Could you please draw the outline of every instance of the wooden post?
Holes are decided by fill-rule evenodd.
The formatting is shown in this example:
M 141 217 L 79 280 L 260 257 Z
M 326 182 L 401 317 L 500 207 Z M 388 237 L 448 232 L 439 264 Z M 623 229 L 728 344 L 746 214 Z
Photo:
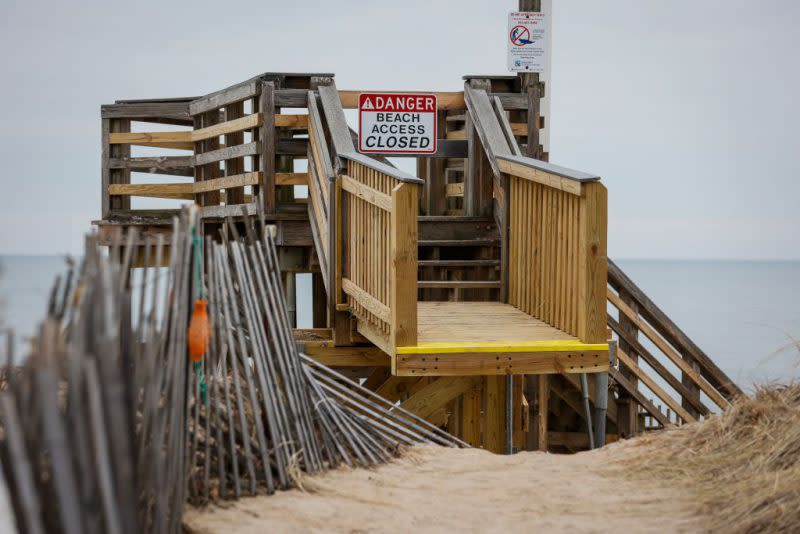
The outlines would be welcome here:
M 599 181 L 582 184 L 582 192 L 579 207 L 579 245 L 576 259 L 578 270 L 578 294 L 577 307 L 578 319 L 577 338 L 586 343 L 601 343 L 607 341 L 606 313 L 607 263 L 607 190 Z
M 465 125 L 467 145 L 467 159 L 465 163 L 464 192 L 463 203 L 465 216 L 486 216 L 491 215 L 493 209 L 492 192 L 494 175 L 470 114 L 467 109 L 466 114 Z M 478 89 L 484 89 L 487 93 L 491 92 L 491 83 L 489 79 L 469 79 L 469 86 Z
M 130 157 L 131 150 L 130 145 L 124 144 L 109 145 L 109 133 L 119 133 L 130 132 L 130 119 L 102 119 L 101 146 L 102 155 L 101 166 L 102 174 L 101 197 L 101 213 L 103 218 L 108 217 L 113 210 L 130 210 L 130 196 L 117 196 L 111 197 L 108 192 L 110 184 L 130 184 L 130 169 L 111 169 L 109 165 L 110 158 L 121 158 Z
M 486 400 L 484 445 L 486 449 L 497 454 L 502 454 L 506 452 L 506 426 L 505 407 L 506 375 L 496 375 L 485 377 Z
M 327 297 L 321 272 L 313 272 L 312 277 L 312 324 L 314 328 L 325 328 L 327 325 L 327 317 L 328 313 L 327 302 Z
M 390 253 L 391 259 L 390 269 L 391 293 L 390 297 L 391 323 L 390 345 L 392 349 L 399 346 L 412 346 L 417 344 L 417 256 L 418 238 L 417 217 L 419 184 L 401 183 L 392 190 L 392 206 L 390 226 Z
M 275 111 L 274 98 L 275 84 L 271 81 L 262 81 L 258 109 L 264 119 L 260 130 L 260 137 L 261 153 L 258 160 L 259 168 L 263 175 L 261 188 L 265 213 L 272 214 L 276 211 L 276 193 L 275 176 L 276 168 L 275 145 Z
M 445 215 L 447 208 L 446 185 L 445 165 L 446 161 L 444 158 L 434 158 L 431 157 L 422 159 L 425 170 L 425 192 L 422 212 L 426 215 L 434 216 Z M 446 111 L 439 111 L 437 118 L 437 139 L 443 139 L 446 137 Z
M 620 387 L 617 400 L 618 408 L 618 417 L 617 424 L 619 434 L 623 437 L 630 437 L 635 435 L 639 432 L 638 423 L 638 405 L 627 391 Z M 628 318 L 626 314 L 619 312 L 619 319 L 620 329 L 637 340 L 639 331 L 635 323 Z M 638 362 L 638 352 L 620 335 L 619 344 L 619 349 L 630 357 L 634 362 Z M 626 366 L 620 363 L 619 369 L 622 375 L 635 387 L 638 381 L 637 376 Z M 627 304 L 638 314 L 638 305 L 627 291 L 621 289 L 619 293 L 621 300 Z
M 461 423 L 462 439 L 473 447 L 481 447 L 481 413 L 482 387 L 479 385 L 466 392 L 463 396 L 461 413 L 462 421 Z
M 538 384 L 537 385 L 537 421 L 538 451 L 548 451 L 548 425 L 549 391 L 549 375 L 537 375 Z
M 527 121 L 527 138 L 525 150 L 525 155 L 538 159 L 547 161 L 546 155 L 544 154 L 540 145 L 540 101 L 543 95 L 542 86 L 538 73 L 520 73 L 521 91 L 527 95 L 528 102 Z M 525 12 L 541 12 L 541 0 L 519 0 L 519 10 Z

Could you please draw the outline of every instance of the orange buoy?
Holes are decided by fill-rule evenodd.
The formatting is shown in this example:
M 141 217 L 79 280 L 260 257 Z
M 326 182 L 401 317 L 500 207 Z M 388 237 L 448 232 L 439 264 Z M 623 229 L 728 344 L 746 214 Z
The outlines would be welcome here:
M 191 360 L 197 363 L 202 361 L 203 356 L 206 352 L 208 347 L 210 335 L 210 327 L 207 309 L 207 301 L 204 299 L 197 299 L 194 304 L 194 309 L 190 321 L 188 332 L 188 346 Z

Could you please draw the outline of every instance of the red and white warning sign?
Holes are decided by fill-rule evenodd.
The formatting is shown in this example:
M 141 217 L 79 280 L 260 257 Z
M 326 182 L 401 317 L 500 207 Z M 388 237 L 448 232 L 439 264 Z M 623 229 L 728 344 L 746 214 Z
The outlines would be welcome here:
M 400 94 L 390 93 L 361 93 L 359 97 L 359 151 L 364 153 L 405 154 L 431 154 L 437 151 L 437 100 L 435 94 L 404 93 Z

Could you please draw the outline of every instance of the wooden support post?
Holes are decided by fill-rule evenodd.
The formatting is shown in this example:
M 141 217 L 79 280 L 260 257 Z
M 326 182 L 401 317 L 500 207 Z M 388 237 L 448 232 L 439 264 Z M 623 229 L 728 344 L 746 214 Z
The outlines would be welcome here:
M 537 375 L 537 383 L 537 432 L 538 442 L 537 447 L 539 451 L 548 451 L 548 424 L 549 392 L 549 375 Z
M 445 165 L 446 161 L 444 158 L 425 158 L 421 159 L 425 170 L 425 192 L 422 213 L 426 215 L 437 216 L 446 214 L 447 206 Z M 438 111 L 437 138 L 443 140 L 446 136 L 446 111 Z
M 515 375 L 513 378 L 513 444 L 515 451 L 523 450 L 525 446 L 525 436 L 524 429 L 527 425 L 523 418 L 526 415 L 523 410 L 523 392 L 525 379 L 525 375 Z
M 542 160 L 547 161 L 547 155 L 543 153 L 540 138 L 540 126 L 541 122 L 540 107 L 540 101 L 543 96 L 543 84 L 540 82 L 538 73 L 520 73 L 521 89 L 523 93 L 527 95 L 528 102 L 527 119 L 527 137 L 525 155 Z M 541 12 L 541 0 L 519 0 L 519 11 L 536 12 Z
M 473 447 L 481 447 L 481 418 L 482 388 L 480 383 L 476 386 L 464 393 L 462 401 L 461 422 L 462 439 Z
M 245 202 L 244 187 L 225 188 L 225 201 L 226 205 L 241 204 Z M 241 174 L 245 172 L 244 161 L 243 157 L 225 160 L 225 176 L 232 176 Z M 225 121 L 235 120 L 244 116 L 244 102 L 237 102 L 225 106 Z M 226 146 L 230 147 L 242 144 L 244 141 L 244 132 L 235 132 L 224 136 Z
M 259 169 L 262 173 L 263 179 L 261 186 L 265 213 L 272 214 L 276 211 L 276 190 L 275 179 L 276 167 L 275 144 L 275 104 L 274 100 L 275 84 L 271 81 L 262 81 L 258 109 L 263 118 L 263 123 L 260 129 L 260 139 L 261 153 L 258 159 Z
M 639 432 L 638 423 L 638 405 L 629 393 L 623 389 L 619 389 L 617 402 L 618 406 L 618 431 L 621 437 L 630 437 L 635 435 Z M 626 314 L 619 312 L 619 319 L 620 329 L 634 339 L 638 338 L 639 331 L 635 323 L 628 318 Z M 626 341 L 624 337 L 620 336 L 619 343 L 619 349 L 630 357 L 633 361 L 638 363 L 638 354 L 633 346 Z M 619 369 L 621 374 L 629 381 L 632 386 L 636 387 L 638 382 L 636 375 L 624 364 L 620 364 Z M 622 300 L 632 308 L 638 314 L 638 306 L 627 291 L 620 290 L 619 295 Z
M 487 450 L 496 453 L 501 454 L 506 452 L 506 443 L 505 439 L 506 433 L 505 401 L 506 383 L 506 375 L 486 376 L 485 379 L 486 399 L 484 445 Z
M 417 247 L 418 239 L 417 216 L 418 184 L 401 183 L 392 190 L 392 206 L 390 226 L 390 298 L 391 320 L 390 347 L 412 346 L 417 344 Z
M 102 181 L 101 190 L 101 213 L 103 218 L 107 218 L 113 210 L 123 210 L 130 209 L 130 196 L 109 196 L 109 184 L 130 184 L 130 169 L 110 169 L 110 158 L 125 158 L 130 157 L 130 145 L 124 144 L 109 145 L 109 133 L 119 133 L 130 132 L 130 120 L 124 119 L 102 119 L 101 144 L 102 157 L 101 162 Z
M 283 272 L 282 274 L 284 279 L 283 282 L 286 302 L 287 310 L 291 327 L 293 328 L 297 328 L 296 297 L 296 281 L 294 272 Z
M 578 268 L 577 337 L 585 343 L 601 343 L 607 341 L 606 311 L 607 269 L 607 190 L 599 181 L 582 184 L 582 193 L 579 205 L 579 246 L 576 260 Z

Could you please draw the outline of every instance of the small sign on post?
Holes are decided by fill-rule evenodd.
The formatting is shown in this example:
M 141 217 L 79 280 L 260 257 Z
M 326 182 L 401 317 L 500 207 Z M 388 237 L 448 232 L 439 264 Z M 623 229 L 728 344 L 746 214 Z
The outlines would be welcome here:
M 508 69 L 513 72 L 545 72 L 547 60 L 547 17 L 545 13 L 535 12 L 510 12 L 508 20 L 507 46 L 508 50 Z
M 437 149 L 437 97 L 433 94 L 407 93 L 361 93 L 358 100 L 359 118 L 359 151 L 365 153 L 396 154 L 417 154 L 426 155 L 434 154 Z

